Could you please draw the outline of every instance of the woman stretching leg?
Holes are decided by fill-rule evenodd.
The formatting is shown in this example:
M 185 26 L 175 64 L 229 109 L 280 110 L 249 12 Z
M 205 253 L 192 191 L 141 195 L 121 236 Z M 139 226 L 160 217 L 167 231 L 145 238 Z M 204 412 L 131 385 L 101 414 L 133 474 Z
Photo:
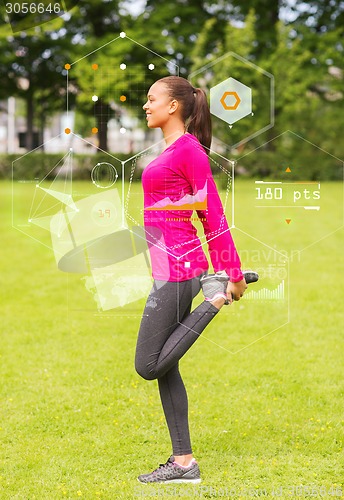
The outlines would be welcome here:
M 188 81 L 180 77 L 166 77 L 153 84 L 148 93 L 148 99 L 143 108 L 146 112 L 148 127 L 162 129 L 167 148 L 145 168 L 142 177 L 144 193 L 144 220 L 146 237 L 151 257 L 154 282 L 145 307 L 139 331 L 135 362 L 136 371 L 147 380 L 157 379 L 162 404 L 172 443 L 173 455 L 169 460 L 151 473 L 139 476 L 139 482 L 186 482 L 197 483 L 201 481 L 199 467 L 192 454 L 188 421 L 188 403 L 186 391 L 179 370 L 178 361 L 193 344 L 224 304 L 241 298 L 247 286 L 241 270 L 240 260 L 230 233 L 221 202 L 213 179 L 207 154 L 211 140 L 211 125 L 209 109 L 204 91 L 192 87 Z M 194 209 L 202 222 L 215 275 L 208 275 L 209 265 L 191 218 Z M 202 287 L 206 300 L 191 312 L 192 301 Z

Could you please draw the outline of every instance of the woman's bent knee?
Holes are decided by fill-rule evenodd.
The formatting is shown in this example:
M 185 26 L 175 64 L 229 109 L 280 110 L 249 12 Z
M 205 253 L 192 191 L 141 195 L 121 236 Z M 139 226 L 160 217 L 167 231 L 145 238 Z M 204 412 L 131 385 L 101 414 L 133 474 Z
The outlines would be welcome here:
M 135 362 L 135 367 L 136 371 L 143 379 L 148 380 L 153 380 L 157 378 L 156 373 L 155 375 L 154 371 L 150 371 L 148 367 L 146 365 Z

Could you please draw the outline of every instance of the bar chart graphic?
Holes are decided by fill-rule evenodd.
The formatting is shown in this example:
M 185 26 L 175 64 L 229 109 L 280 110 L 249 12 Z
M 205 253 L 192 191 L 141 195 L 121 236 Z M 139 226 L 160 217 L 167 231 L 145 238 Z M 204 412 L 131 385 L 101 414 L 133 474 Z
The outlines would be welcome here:
M 282 280 L 275 289 L 269 290 L 271 289 L 264 288 L 260 290 L 256 291 L 253 290 L 244 295 L 246 301 L 247 300 L 284 300 L 285 296 L 285 291 L 284 280 Z

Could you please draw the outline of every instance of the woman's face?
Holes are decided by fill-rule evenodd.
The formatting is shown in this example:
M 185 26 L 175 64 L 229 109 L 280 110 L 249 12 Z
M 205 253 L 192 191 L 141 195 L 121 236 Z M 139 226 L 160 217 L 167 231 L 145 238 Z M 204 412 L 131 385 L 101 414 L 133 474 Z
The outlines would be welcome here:
M 149 128 L 163 128 L 164 126 L 176 109 L 176 101 L 169 96 L 167 87 L 164 83 L 156 82 L 151 87 L 148 92 L 147 101 L 142 108 L 146 111 L 147 124 Z

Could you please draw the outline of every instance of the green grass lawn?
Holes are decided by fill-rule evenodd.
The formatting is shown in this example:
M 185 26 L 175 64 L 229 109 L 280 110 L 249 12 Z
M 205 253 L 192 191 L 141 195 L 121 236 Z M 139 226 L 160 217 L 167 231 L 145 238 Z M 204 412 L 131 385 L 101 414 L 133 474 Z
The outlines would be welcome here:
M 200 464 L 203 481 L 200 486 L 168 485 L 142 486 L 135 480 L 138 474 L 149 471 L 168 458 L 171 449 L 155 382 L 143 381 L 135 372 L 133 364 L 136 337 L 144 299 L 127 309 L 101 314 L 87 297 L 82 283 L 57 269 L 52 251 L 11 227 L 11 183 L 1 182 L 1 264 L 0 425 L 0 499 L 130 499 L 142 497 L 197 498 L 307 497 L 342 498 L 344 409 L 343 400 L 343 232 L 336 229 L 342 224 L 342 185 L 324 183 L 321 210 L 307 219 L 305 213 L 293 211 L 291 224 L 286 224 L 287 212 L 268 210 L 258 217 L 253 208 L 252 181 L 236 181 L 236 230 L 232 232 L 240 250 L 266 249 L 264 260 L 274 259 L 266 250 L 302 251 L 289 263 L 288 282 L 289 302 L 280 307 L 261 301 L 242 301 L 221 312 L 181 362 L 181 368 L 188 391 L 190 408 L 190 422 L 194 453 Z M 22 211 L 31 202 L 24 185 L 20 194 Z M 256 265 L 251 253 L 251 261 L 245 257 L 245 265 Z M 42 236 L 48 245 L 49 235 Z

